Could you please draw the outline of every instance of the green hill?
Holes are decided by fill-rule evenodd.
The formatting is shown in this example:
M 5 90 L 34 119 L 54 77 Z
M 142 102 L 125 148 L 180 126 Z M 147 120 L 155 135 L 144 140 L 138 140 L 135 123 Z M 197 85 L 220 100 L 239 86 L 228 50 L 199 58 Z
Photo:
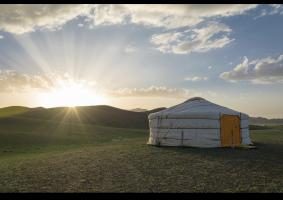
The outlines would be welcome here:
M 25 118 L 38 119 L 45 120 L 58 121 L 66 123 L 78 123 L 98 125 L 105 126 L 123 128 L 148 129 L 148 114 L 154 112 L 164 109 L 165 108 L 158 108 L 153 110 L 142 112 L 137 112 L 126 110 L 104 105 L 99 105 L 97 106 L 83 106 L 74 108 L 64 107 L 48 108 L 48 109 L 40 107 L 38 108 L 14 107 L 9 107 L 0 109 L 0 117 L 1 115 L 0 121 L 12 122 L 18 118 Z M 2 118 L 5 117 L 5 119 Z
M 19 106 L 12 106 L 10 107 L 0 108 L 0 118 L 3 117 L 8 117 L 22 114 L 28 111 L 30 108 Z

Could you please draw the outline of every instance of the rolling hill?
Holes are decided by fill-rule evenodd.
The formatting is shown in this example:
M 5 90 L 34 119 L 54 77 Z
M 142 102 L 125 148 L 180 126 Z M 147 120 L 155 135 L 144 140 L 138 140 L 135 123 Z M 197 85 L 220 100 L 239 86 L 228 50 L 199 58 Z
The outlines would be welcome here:
M 148 129 L 148 115 L 153 112 L 156 112 L 165 108 L 159 108 L 143 112 L 137 112 L 125 110 L 105 105 L 98 105 L 96 106 L 84 106 L 73 108 L 66 107 L 44 108 L 40 107 L 36 108 L 31 108 L 15 106 L 0 109 L 0 121 L 8 123 L 20 118 L 24 118 L 42 120 L 49 120 L 58 122 L 71 123 L 77 123 L 90 124 L 103 126 L 123 128 Z

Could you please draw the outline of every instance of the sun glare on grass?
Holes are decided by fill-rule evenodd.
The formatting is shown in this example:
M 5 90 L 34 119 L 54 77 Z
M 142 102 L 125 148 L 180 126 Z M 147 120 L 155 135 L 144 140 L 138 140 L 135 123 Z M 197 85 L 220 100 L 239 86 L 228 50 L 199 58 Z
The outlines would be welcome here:
M 60 84 L 56 87 L 51 90 L 40 95 L 40 101 L 43 107 L 58 107 L 60 106 L 69 107 L 83 106 L 92 105 L 105 104 L 107 100 L 103 95 L 99 94 L 92 88 L 90 88 L 84 84 L 72 82 L 72 83 L 67 82 L 63 82 L 63 84 Z

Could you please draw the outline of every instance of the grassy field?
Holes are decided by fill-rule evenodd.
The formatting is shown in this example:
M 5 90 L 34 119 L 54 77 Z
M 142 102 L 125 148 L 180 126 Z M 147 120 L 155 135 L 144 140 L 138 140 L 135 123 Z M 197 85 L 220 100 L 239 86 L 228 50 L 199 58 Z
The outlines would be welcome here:
M 148 130 L 115 128 L 92 125 L 88 125 L 15 117 L 0 119 L 0 192 L 283 192 L 283 127 L 278 126 L 270 128 L 252 127 L 251 137 L 258 149 L 207 149 L 191 148 L 157 147 L 145 145 L 148 135 Z

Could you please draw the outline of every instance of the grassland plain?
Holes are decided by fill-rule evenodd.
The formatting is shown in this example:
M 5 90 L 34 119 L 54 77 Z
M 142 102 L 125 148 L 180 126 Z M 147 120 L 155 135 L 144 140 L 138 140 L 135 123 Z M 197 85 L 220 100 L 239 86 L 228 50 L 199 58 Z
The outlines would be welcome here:
M 224 148 L 209 149 L 191 148 L 157 147 L 146 145 L 149 130 L 117 128 L 78 123 L 70 123 L 62 121 L 37 119 L 18 117 L 8 117 L 0 119 L 0 192 L 283 192 L 283 126 L 261 128 L 257 126 L 252 127 L 251 137 L 258 149 L 248 149 L 238 148 L 234 149 Z

